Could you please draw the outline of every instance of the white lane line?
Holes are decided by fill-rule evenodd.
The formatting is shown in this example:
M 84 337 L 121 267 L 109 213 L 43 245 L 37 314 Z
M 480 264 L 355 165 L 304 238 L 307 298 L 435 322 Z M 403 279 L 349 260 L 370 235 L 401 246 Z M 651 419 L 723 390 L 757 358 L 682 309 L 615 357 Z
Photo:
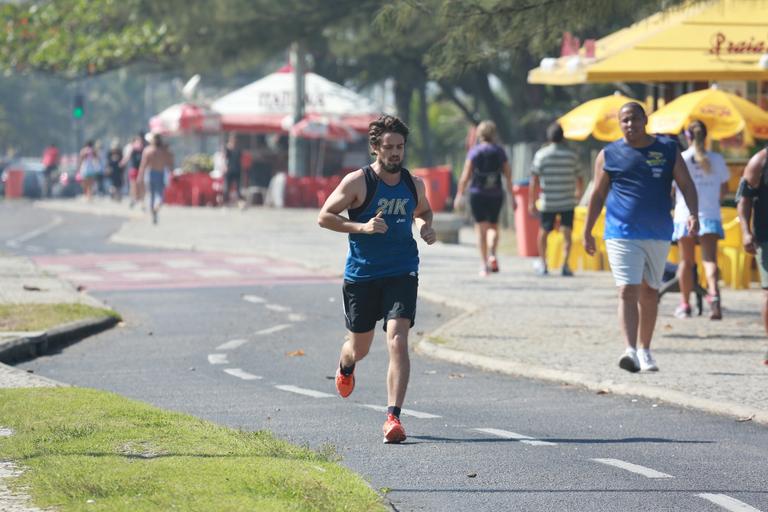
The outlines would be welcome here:
M 695 495 L 722 507 L 732 512 L 760 512 L 760 510 L 740 501 L 725 494 L 720 494 L 703 493 Z
M 253 295 L 244 295 L 243 294 L 242 299 L 247 302 L 259 304 L 267 301 L 263 298 Z
M 228 350 L 238 348 L 249 341 L 246 339 L 235 339 L 224 343 L 215 348 L 218 350 Z
M 406 409 L 401 409 L 401 415 L 410 416 L 421 419 L 428 419 L 441 418 L 441 416 L 423 412 Z M 366 404 L 355 404 L 359 406 L 367 408 L 382 412 L 387 412 L 387 407 L 378 405 Z
M 73 272 L 75 269 L 71 265 L 59 264 L 46 264 L 42 266 L 44 270 L 56 273 L 60 273 Z
M 536 446 L 556 446 L 557 443 L 542 441 L 532 437 L 509 431 L 492 428 L 475 428 L 471 430 L 493 435 L 501 438 L 519 441 L 521 443 Z
M 275 388 L 285 391 L 307 396 L 315 398 L 330 398 L 336 396 L 331 394 L 330 394 L 309 389 L 301 388 L 296 386 L 290 385 L 276 385 Z
M 66 273 L 62 276 L 68 280 L 78 282 L 99 282 L 105 280 L 101 276 L 93 274 L 81 273 Z
M 7 241 L 6 246 L 14 248 L 18 248 L 21 244 L 39 236 L 53 229 L 62 223 L 63 219 L 59 216 L 55 216 L 53 220 L 47 224 L 41 227 Z
M 246 265 L 263 264 L 267 262 L 264 258 L 256 257 L 230 257 L 223 260 L 226 262 L 235 265 Z
M 228 360 L 227 359 L 227 354 L 208 354 L 208 360 L 209 364 L 215 365 L 220 364 L 229 364 Z
M 275 304 L 267 304 L 266 303 L 265 308 L 272 311 L 283 313 L 291 311 L 290 307 L 283 306 Z
M 235 339 L 224 343 L 218 346 L 216 350 L 229 350 L 237 348 L 247 343 L 250 340 L 244 339 Z M 271 334 L 287 329 L 292 326 L 288 324 L 281 324 L 276 326 L 275 326 L 258 331 L 253 335 L 257 336 L 261 336 Z
M 288 316 L 288 320 L 292 322 L 302 322 L 306 320 L 306 318 L 304 315 L 296 313 L 289 313 Z
M 642 466 L 616 459 L 594 458 L 593 461 L 615 467 L 651 478 L 675 478 L 671 475 L 667 474 Z
M 262 379 L 262 377 L 248 373 L 239 368 L 228 368 L 223 371 L 228 374 L 239 378 L 245 380 L 257 380 Z

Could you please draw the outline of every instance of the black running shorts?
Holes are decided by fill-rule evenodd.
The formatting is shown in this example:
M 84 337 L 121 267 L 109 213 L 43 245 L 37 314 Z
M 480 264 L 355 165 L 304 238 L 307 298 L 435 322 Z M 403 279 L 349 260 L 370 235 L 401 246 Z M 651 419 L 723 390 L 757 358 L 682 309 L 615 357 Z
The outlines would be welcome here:
M 489 196 L 475 193 L 471 193 L 469 197 L 470 209 L 475 222 L 488 222 L 492 224 L 497 224 L 503 202 L 503 195 L 495 196 Z
M 574 210 L 567 210 L 569 211 L 553 212 L 541 212 L 541 226 L 544 231 L 549 232 L 554 229 L 555 220 L 558 215 L 560 216 L 560 227 L 567 227 L 572 228 L 574 219 Z
M 345 280 L 343 286 L 344 311 L 347 329 L 355 333 L 363 333 L 373 330 L 377 321 L 381 319 L 385 320 L 383 328 L 386 332 L 386 324 L 389 319 L 402 318 L 410 319 L 410 324 L 412 328 L 415 320 L 418 280 L 417 275 L 403 275 L 356 282 Z

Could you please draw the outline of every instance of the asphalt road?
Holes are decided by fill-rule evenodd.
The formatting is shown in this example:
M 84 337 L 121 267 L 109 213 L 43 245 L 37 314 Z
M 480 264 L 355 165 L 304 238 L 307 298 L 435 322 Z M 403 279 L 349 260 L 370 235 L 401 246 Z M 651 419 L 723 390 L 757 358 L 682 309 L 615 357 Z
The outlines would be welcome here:
M 579 389 L 485 373 L 413 355 L 412 376 L 402 420 L 409 437 L 404 445 L 383 445 L 380 427 L 384 417 L 386 353 L 380 333 L 369 356 L 357 366 L 357 388 L 349 400 L 336 397 L 332 378 L 343 336 L 339 282 L 314 280 L 287 264 L 280 279 L 245 286 L 200 280 L 200 285 L 177 289 L 146 283 L 146 288 L 112 289 L 108 278 L 94 295 L 121 311 L 125 325 L 20 366 L 56 380 L 107 390 L 224 424 L 249 430 L 268 429 L 287 440 L 320 449 L 333 448 L 344 463 L 386 494 L 396 510 L 601 510 L 768 511 L 768 430 L 759 426 L 624 396 L 600 395 Z M 112 246 L 105 238 L 120 225 L 120 219 L 54 213 L 0 203 L 0 239 L 5 251 L 37 257 L 140 252 L 136 248 Z M 413 340 L 430 332 L 455 312 L 421 300 Z M 26 240 L 27 235 L 53 222 L 55 217 L 62 219 L 54 227 Z M 168 256 L 162 251 L 149 251 L 161 259 Z

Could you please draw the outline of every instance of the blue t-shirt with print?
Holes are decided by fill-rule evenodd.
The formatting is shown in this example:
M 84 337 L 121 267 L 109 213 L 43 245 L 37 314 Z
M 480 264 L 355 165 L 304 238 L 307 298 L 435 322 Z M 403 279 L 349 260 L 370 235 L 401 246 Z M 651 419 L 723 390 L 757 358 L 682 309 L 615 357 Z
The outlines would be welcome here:
M 673 232 L 671 193 L 674 166 L 679 149 L 676 142 L 668 138 L 656 137 L 650 145 L 640 148 L 634 148 L 621 139 L 606 146 L 604 150 L 604 170 L 610 177 L 610 188 L 606 201 L 605 239 L 670 240 Z

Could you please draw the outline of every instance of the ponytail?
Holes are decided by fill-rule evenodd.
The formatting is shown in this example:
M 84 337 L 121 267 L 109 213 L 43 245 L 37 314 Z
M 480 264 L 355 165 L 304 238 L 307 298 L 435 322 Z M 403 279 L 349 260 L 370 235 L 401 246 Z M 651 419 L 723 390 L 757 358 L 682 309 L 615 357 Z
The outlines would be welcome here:
M 702 169 L 707 174 L 711 173 L 711 163 L 706 151 L 706 144 L 707 130 L 705 124 L 697 120 L 691 123 L 688 129 L 694 149 L 694 160 Z

